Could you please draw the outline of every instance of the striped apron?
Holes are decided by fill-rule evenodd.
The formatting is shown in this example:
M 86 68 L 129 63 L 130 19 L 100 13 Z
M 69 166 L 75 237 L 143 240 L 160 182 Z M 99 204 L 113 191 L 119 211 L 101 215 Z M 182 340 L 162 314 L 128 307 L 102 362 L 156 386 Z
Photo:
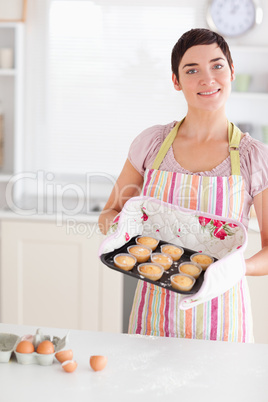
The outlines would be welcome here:
M 144 281 L 138 281 L 129 322 L 129 333 L 146 335 L 211 340 L 218 340 L 240 342 L 253 342 L 253 334 L 250 298 L 246 278 L 245 276 L 239 283 L 225 293 L 207 302 L 187 310 L 179 310 L 178 305 L 182 295 Z M 145 171 L 144 182 L 142 194 L 146 196 L 154 197 L 163 201 L 201 212 L 205 212 L 242 221 L 244 182 L 240 173 L 239 144 L 241 136 L 240 130 L 231 123 L 228 123 L 228 133 L 232 175 L 228 177 L 211 177 L 162 171 L 158 169 L 163 159 L 174 140 L 182 120 L 172 130 L 166 138 L 161 147 L 152 168 Z

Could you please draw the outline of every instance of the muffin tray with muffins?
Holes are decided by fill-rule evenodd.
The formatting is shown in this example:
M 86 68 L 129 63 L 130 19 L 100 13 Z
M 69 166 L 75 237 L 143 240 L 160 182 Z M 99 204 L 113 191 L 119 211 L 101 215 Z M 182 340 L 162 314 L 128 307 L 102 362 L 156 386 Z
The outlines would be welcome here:
M 210 256 L 202 254 L 188 248 L 182 247 L 160 240 L 144 236 L 136 236 L 131 239 L 121 247 L 110 252 L 101 255 L 100 258 L 103 263 L 110 268 L 135 278 L 140 279 L 172 291 L 183 294 L 195 294 L 200 288 L 204 279 L 204 274 L 206 267 L 203 263 L 210 259 L 212 264 L 217 259 Z M 201 256 L 203 264 L 197 263 L 193 260 Z

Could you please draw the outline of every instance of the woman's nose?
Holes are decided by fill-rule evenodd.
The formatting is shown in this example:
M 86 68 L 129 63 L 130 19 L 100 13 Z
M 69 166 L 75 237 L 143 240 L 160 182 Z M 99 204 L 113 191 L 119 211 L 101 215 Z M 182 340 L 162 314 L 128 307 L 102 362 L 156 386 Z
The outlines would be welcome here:
M 215 83 L 215 79 L 213 73 L 210 71 L 206 71 L 208 72 L 204 72 L 201 77 L 201 84 L 206 85 L 210 85 Z

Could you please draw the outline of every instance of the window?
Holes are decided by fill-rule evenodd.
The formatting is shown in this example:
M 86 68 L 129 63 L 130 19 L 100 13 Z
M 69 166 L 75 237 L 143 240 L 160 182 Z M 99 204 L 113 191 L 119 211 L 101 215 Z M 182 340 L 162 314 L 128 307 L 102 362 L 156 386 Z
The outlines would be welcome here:
M 183 32 L 196 26 L 201 26 L 205 20 L 203 11 L 199 1 L 168 0 L 162 1 L 142 0 L 29 0 L 26 33 L 26 106 L 25 171 L 34 172 L 42 172 L 44 178 L 49 177 L 49 183 L 53 184 L 53 178 L 57 177 L 59 181 L 73 183 L 82 182 L 86 175 L 97 176 L 97 180 L 107 174 L 115 177 L 119 174 L 126 159 L 131 142 L 142 130 L 155 124 L 164 124 L 183 117 L 186 112 L 186 105 L 182 94 L 174 90 L 171 79 L 170 55 L 173 46 Z M 108 197 L 109 189 L 103 197 Z
M 93 171 L 112 172 L 115 176 L 119 173 L 126 158 L 131 141 L 145 128 L 156 123 L 164 124 L 184 115 L 185 105 L 182 97 L 173 90 L 171 79 L 170 56 L 173 45 L 183 32 L 198 24 L 197 15 L 198 9 L 181 1 L 168 0 L 164 2 L 150 1 L 122 1 L 52 0 L 48 3 L 46 30 L 43 45 L 37 42 L 35 52 L 46 51 L 46 60 L 38 78 L 44 87 L 43 93 L 36 98 L 42 103 L 44 113 L 35 129 L 31 136 L 36 138 L 35 149 L 36 156 L 31 167 L 62 174 L 82 174 Z M 34 99 L 35 88 L 31 87 L 31 92 Z M 44 140 L 38 141 L 43 136 Z

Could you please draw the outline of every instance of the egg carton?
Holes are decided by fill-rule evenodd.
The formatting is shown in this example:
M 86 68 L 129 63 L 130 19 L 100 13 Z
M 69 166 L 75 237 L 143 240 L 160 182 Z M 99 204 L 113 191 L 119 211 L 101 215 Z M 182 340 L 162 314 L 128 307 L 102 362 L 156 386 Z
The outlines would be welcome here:
M 0 362 L 9 362 L 12 354 L 14 352 L 18 363 L 23 364 L 36 364 L 45 366 L 53 364 L 54 357 L 57 352 L 65 348 L 68 338 L 68 334 L 61 339 L 59 337 L 53 336 L 51 340 L 50 335 L 44 335 L 40 329 L 37 330 L 35 335 L 27 335 L 20 337 L 14 334 L 4 333 L 0 333 Z M 20 353 L 15 350 L 19 342 L 24 341 L 22 340 L 27 340 L 33 343 L 35 350 L 39 344 L 45 340 L 48 340 L 52 342 L 54 346 L 54 352 L 50 354 L 40 354 L 36 352 L 28 353 Z
M 15 348 L 15 346 L 20 338 L 17 335 L 8 333 L 0 333 L 0 362 L 9 362 L 11 355 Z

